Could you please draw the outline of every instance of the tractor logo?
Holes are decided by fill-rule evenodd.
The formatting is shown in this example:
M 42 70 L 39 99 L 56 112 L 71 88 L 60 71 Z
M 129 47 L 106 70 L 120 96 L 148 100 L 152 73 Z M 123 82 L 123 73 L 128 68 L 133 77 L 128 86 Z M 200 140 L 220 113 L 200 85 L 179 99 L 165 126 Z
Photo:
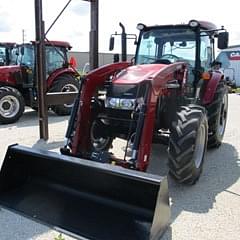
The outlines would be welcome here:
M 238 51 L 234 51 L 236 52 L 231 52 L 230 55 L 229 59 L 232 60 L 240 60 L 240 52 Z

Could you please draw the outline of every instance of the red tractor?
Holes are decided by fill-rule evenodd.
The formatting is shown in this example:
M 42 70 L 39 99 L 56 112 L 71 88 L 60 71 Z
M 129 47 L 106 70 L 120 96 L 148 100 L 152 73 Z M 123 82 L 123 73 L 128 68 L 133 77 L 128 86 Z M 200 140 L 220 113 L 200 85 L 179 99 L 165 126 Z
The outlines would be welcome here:
M 38 106 L 37 93 L 35 53 L 35 44 L 35 42 L 18 45 L 12 48 L 8 55 L 8 64 L 3 64 L 8 66 L 0 66 L 0 123 L 5 124 L 16 122 L 22 115 L 26 105 L 36 110 Z M 67 51 L 72 48 L 68 42 L 52 41 L 46 43 L 46 50 L 45 55 L 46 59 L 47 87 L 47 92 L 77 92 L 78 88 L 77 73 L 69 64 L 67 56 Z M 72 104 L 65 104 L 63 105 L 58 105 L 50 106 L 55 113 L 59 115 L 65 115 L 70 114 L 71 110 Z
M 0 205 L 19 213 L 65 230 L 86 239 L 107 240 L 140 240 L 158 240 L 169 224 L 170 213 L 167 178 L 142 172 L 149 166 L 152 142 L 163 141 L 168 144 L 168 162 L 171 175 L 179 182 L 192 185 L 200 178 L 207 144 L 211 147 L 218 147 L 222 141 L 226 124 L 228 103 L 227 90 L 222 73 L 211 66 L 214 59 L 215 39 L 218 39 L 218 49 L 226 48 L 228 43 L 228 34 L 223 28 L 219 29 L 211 23 L 192 20 L 188 24 L 153 26 L 137 25 L 140 31 L 134 63 L 123 62 L 110 64 L 89 72 L 81 81 L 78 96 L 75 100 L 66 135 L 66 145 L 61 149 L 62 155 L 47 151 L 39 150 L 16 145 L 9 146 L 0 173 Z M 124 158 L 118 158 L 109 151 L 115 138 L 125 139 L 126 144 Z
M 219 29 L 212 23 L 192 20 L 188 24 L 155 26 L 137 25 L 140 32 L 134 63 L 121 62 L 105 66 L 88 73 L 84 80 L 77 109 L 72 117 L 67 134 L 68 141 L 62 153 L 89 159 L 96 161 L 112 163 L 145 172 L 149 164 L 152 142 L 160 142 L 168 136 L 168 146 L 170 174 L 179 182 L 193 184 L 198 180 L 202 170 L 205 152 L 207 147 L 217 147 L 221 144 L 225 130 L 228 105 L 227 88 L 225 84 L 223 74 L 217 70 L 211 69 L 211 64 L 214 60 L 215 38 L 218 38 L 218 48 L 222 49 L 227 47 L 228 41 L 228 33 L 223 28 Z M 127 141 L 124 159 L 116 159 L 109 151 L 115 138 L 121 138 Z

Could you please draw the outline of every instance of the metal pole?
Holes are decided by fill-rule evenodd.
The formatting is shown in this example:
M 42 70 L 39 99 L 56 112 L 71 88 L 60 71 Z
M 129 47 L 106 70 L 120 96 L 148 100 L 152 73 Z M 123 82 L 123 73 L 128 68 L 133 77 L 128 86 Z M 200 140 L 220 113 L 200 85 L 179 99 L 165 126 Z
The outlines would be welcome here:
M 99 5 L 98 0 L 92 0 L 91 3 L 91 21 L 90 40 L 90 49 L 89 56 L 90 66 L 90 70 L 94 69 L 98 67 L 98 7 Z
M 56 22 L 65 10 L 72 0 L 69 0 L 67 4 L 66 4 L 62 10 L 55 19 L 51 25 L 46 32 L 45 35 L 46 36 Z
M 44 23 L 42 17 L 42 0 L 35 0 L 35 20 L 36 42 L 36 75 L 38 94 L 39 123 L 40 137 L 42 139 L 47 140 L 49 136 L 48 133 L 48 124 L 47 105 L 45 95 L 46 97 L 46 77 L 45 58 L 44 29 Z

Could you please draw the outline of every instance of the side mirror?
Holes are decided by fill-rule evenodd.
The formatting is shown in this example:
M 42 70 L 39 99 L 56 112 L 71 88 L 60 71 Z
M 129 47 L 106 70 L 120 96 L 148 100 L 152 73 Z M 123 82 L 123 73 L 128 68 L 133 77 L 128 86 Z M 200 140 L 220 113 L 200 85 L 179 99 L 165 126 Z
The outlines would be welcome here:
M 229 33 L 227 32 L 220 32 L 218 35 L 218 48 L 221 49 L 226 49 L 228 46 Z
M 24 55 L 24 47 L 21 47 L 20 50 L 21 55 Z
M 109 47 L 109 51 L 112 51 L 114 48 L 114 37 L 110 37 Z

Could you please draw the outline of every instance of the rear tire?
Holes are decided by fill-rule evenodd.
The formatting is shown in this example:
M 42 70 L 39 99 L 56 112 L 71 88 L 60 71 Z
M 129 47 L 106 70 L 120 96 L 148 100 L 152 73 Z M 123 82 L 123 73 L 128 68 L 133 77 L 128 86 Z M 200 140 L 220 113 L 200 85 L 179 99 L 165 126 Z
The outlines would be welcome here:
M 78 83 L 72 75 L 68 74 L 65 74 L 61 75 L 54 80 L 53 85 L 50 90 L 50 92 L 78 92 L 79 88 L 79 84 Z M 55 105 L 50 108 L 58 115 L 69 115 L 71 112 L 72 107 L 74 102 L 71 104 Z
M 228 91 L 227 87 L 222 80 L 218 84 L 214 97 L 211 103 L 206 106 L 206 108 L 208 112 L 208 123 L 209 127 L 208 136 L 208 147 L 211 148 L 215 148 L 220 146 L 222 142 L 225 130 L 227 118 L 228 104 Z
M 177 113 L 176 121 L 174 121 L 171 128 L 171 132 L 169 142 L 169 167 L 170 175 L 177 181 L 181 183 L 190 184 L 194 184 L 199 178 L 202 171 L 202 168 L 207 145 L 207 137 L 208 127 L 207 118 L 206 114 L 205 109 L 197 105 L 182 106 Z
M 16 122 L 22 115 L 24 111 L 25 106 L 24 99 L 20 92 L 16 89 L 15 88 L 6 86 L 7 87 L 0 87 L 0 123 L 4 124 L 8 124 Z

